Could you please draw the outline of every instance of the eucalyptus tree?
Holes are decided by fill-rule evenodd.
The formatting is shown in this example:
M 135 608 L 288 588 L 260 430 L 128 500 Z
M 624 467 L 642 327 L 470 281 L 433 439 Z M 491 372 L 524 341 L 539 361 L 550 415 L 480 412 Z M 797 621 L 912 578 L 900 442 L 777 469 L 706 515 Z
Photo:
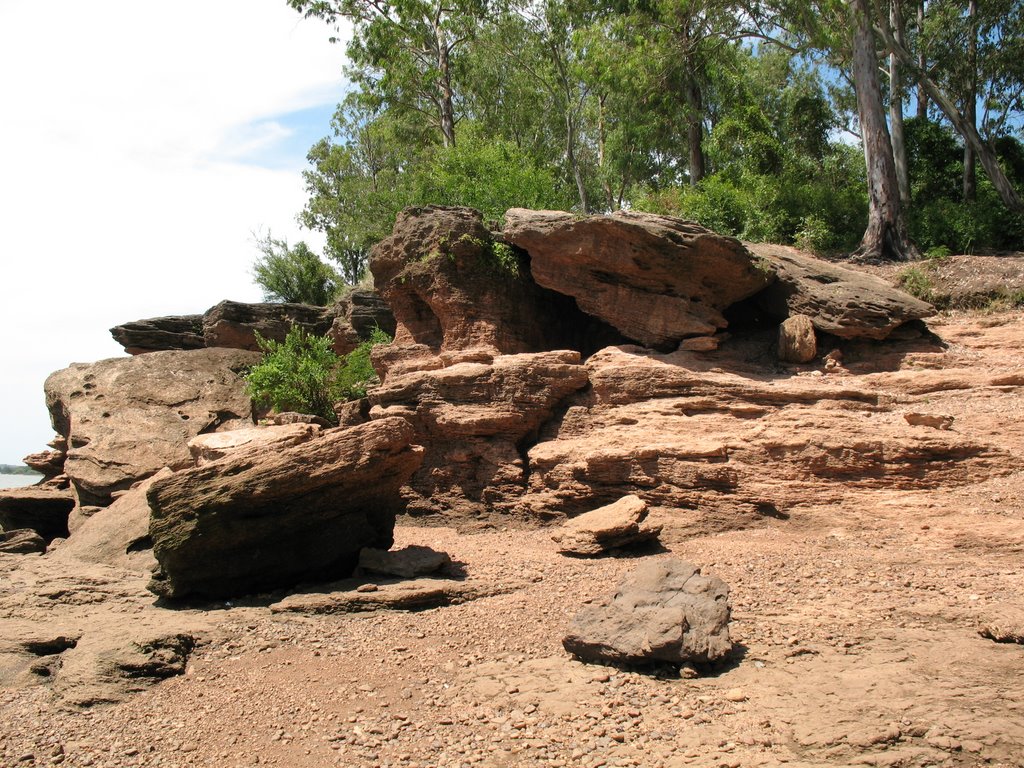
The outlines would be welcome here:
M 968 159 L 977 158 L 1004 205 L 1014 213 L 1024 213 L 1024 203 L 1001 168 L 991 141 L 1006 131 L 1014 116 L 1024 113 L 1024 10 L 1018 0 L 994 0 L 976 6 L 972 14 L 969 5 L 959 9 L 936 0 L 928 6 L 922 35 L 931 46 L 931 53 L 943 62 L 928 69 L 922 68 L 913 54 L 899 39 L 886 13 L 874 13 L 874 27 L 889 52 L 894 55 L 962 138 L 968 150 Z M 980 132 L 974 112 L 979 97 L 983 97 L 984 113 Z M 970 193 L 973 185 L 968 181 L 965 191 Z
M 480 19 L 486 15 L 488 0 L 288 0 L 289 5 L 306 16 L 320 18 L 337 27 L 344 21 L 351 23 L 354 32 L 346 50 L 350 62 L 349 75 L 357 86 L 374 94 L 391 108 L 419 115 L 436 129 L 444 146 L 454 145 L 456 141 L 458 78 L 463 51 L 476 32 Z

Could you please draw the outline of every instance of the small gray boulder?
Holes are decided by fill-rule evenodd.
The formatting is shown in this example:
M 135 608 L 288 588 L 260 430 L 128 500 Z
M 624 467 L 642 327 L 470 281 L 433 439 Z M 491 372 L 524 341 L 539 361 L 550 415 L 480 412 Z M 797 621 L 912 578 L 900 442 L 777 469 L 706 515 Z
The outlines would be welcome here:
M 623 580 L 614 596 L 587 606 L 577 614 L 563 643 L 565 649 L 584 661 L 623 664 L 673 663 L 677 664 L 713 662 L 727 656 L 733 647 L 729 634 L 730 609 L 728 585 L 716 577 L 702 575 L 698 567 L 677 558 L 647 562 Z

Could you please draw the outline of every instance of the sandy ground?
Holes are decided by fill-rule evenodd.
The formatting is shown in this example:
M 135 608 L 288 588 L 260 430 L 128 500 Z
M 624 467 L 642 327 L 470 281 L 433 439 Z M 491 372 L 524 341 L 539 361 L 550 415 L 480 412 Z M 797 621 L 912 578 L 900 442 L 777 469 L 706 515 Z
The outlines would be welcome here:
M 272 613 L 267 603 L 175 612 L 209 625 L 185 672 L 114 704 L 72 708 L 44 683 L 0 689 L 0 766 L 137 766 L 587 766 L 1024 766 L 1024 645 L 996 642 L 981 633 L 990 624 L 1024 630 L 1024 466 L 981 482 L 927 490 L 857 489 L 828 504 L 809 499 L 784 520 L 767 518 L 756 528 L 700 536 L 662 510 L 663 551 L 591 560 L 560 557 L 546 530 L 488 530 L 478 533 L 400 525 L 396 544 L 417 543 L 448 551 L 475 580 L 516 589 L 462 604 L 412 613 L 388 611 L 360 614 Z M 573 615 L 586 600 L 608 593 L 641 557 L 688 559 L 731 585 L 736 653 L 731 662 L 696 679 L 684 679 L 666 669 L 643 673 L 581 664 L 564 653 L 560 641 Z M 965 359 L 1019 366 L 1024 321 L 1020 313 L 985 318 L 945 317 L 933 326 Z M 998 442 L 1000 422 L 1006 425 L 1005 450 L 1020 451 L 1021 400 L 1016 385 L 966 395 L 937 392 L 934 407 L 977 421 Z M 110 622 L 155 609 L 139 585 L 110 600 Z M 7 555 L 0 576 L 24 585 L 40 576 L 18 574 Z

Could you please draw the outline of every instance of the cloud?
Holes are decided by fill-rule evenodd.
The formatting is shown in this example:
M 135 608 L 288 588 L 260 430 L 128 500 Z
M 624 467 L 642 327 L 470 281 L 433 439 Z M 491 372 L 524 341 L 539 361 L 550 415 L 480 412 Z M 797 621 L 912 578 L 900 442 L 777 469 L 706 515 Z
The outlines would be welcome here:
M 180 0 L 172 5 L 119 0 L 94 3 L 60 0 L 43 5 L 29 0 L 5 0 L 0 5 L 0 101 L 0 222 L 0 256 L 5 294 L 0 309 L 5 376 L 0 376 L 0 399 L 7 413 L 0 437 L 0 463 L 11 463 L 40 448 L 51 434 L 41 392 L 44 376 L 74 360 L 86 361 L 123 354 L 107 333 L 111 325 L 143 317 L 200 312 L 222 299 L 260 300 L 249 273 L 255 253 L 250 234 L 260 229 L 319 247 L 323 240 L 299 229 L 294 218 L 306 199 L 300 173 L 309 144 L 329 131 L 328 116 L 343 92 L 343 47 L 327 42 L 331 30 L 316 20 L 304 21 L 281 0 Z

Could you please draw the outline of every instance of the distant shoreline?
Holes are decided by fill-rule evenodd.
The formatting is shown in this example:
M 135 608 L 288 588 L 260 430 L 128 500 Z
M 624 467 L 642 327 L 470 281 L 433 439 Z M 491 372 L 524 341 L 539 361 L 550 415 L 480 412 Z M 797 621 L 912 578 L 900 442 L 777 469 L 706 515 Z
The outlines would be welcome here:
M 42 477 L 42 474 L 25 465 L 20 465 L 0 464 L 0 474 L 13 475 L 32 475 Z

